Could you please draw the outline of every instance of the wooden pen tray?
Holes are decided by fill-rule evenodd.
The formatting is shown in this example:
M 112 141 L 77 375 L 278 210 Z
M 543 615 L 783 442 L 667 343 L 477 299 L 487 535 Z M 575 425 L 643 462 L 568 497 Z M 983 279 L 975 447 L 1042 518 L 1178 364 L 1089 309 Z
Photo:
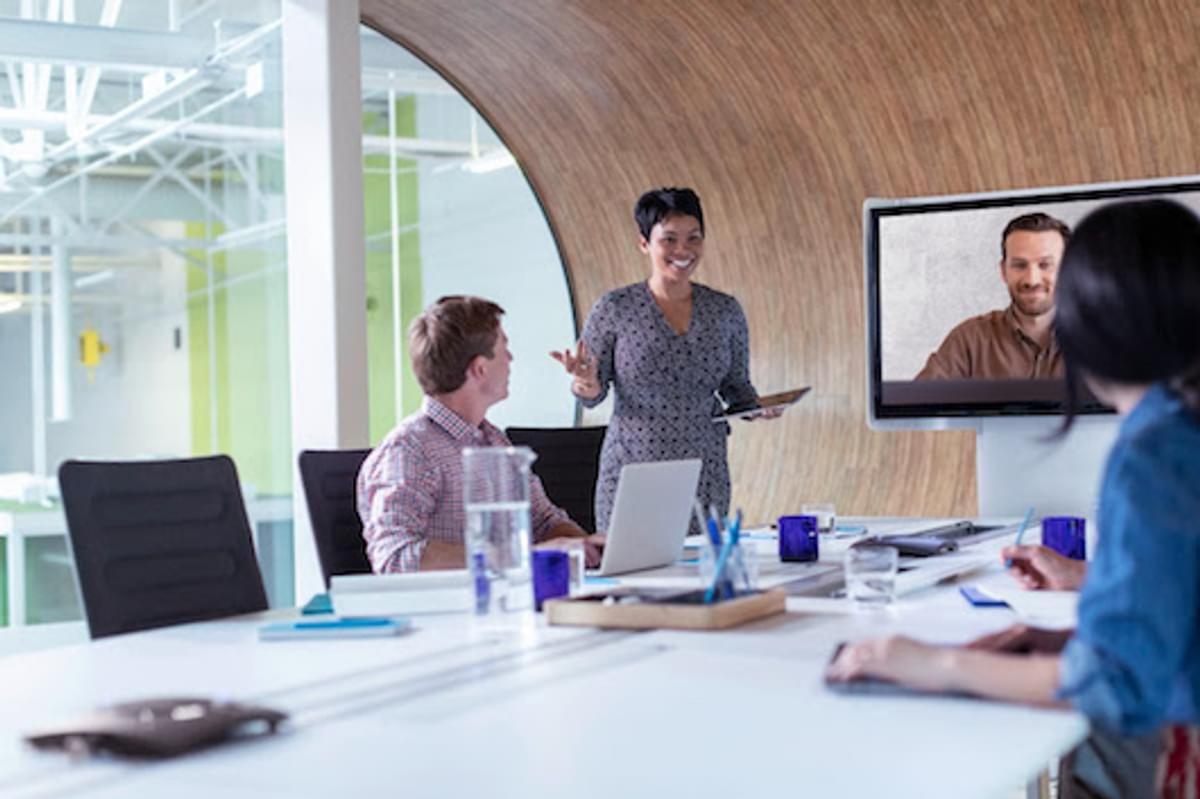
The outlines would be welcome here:
M 653 629 L 662 628 L 704 630 L 729 628 L 745 622 L 783 612 L 786 604 L 786 592 L 780 588 L 773 588 L 707 604 L 703 602 L 704 591 L 657 593 L 629 591 L 620 591 L 574 598 L 550 600 L 543 605 L 548 624 L 610 628 Z

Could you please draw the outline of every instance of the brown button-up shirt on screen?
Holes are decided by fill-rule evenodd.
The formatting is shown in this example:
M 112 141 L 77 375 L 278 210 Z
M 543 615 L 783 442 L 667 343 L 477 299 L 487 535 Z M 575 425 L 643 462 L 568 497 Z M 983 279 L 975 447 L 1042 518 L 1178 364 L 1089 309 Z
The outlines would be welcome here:
M 993 311 L 968 319 L 953 328 L 939 347 L 930 357 L 915 379 L 954 379 L 971 378 L 994 379 L 1037 379 L 1061 377 L 1064 373 L 1062 355 L 1056 340 L 1052 339 L 1049 348 L 1042 348 L 1020 328 L 1012 305 L 1004 310 Z

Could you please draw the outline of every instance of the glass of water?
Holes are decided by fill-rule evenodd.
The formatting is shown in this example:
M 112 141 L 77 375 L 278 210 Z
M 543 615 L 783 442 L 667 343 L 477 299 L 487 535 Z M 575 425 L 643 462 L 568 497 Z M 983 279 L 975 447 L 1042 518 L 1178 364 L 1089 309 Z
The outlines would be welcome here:
M 894 602 L 896 578 L 898 567 L 898 551 L 892 546 L 862 546 L 847 548 L 844 563 L 847 595 L 858 609 L 887 608 Z
M 485 448 L 466 448 L 462 451 L 465 522 L 464 538 L 467 569 L 471 572 L 476 616 L 498 621 L 532 619 L 533 602 L 530 555 L 530 467 L 536 457 L 527 447 L 489 447 Z

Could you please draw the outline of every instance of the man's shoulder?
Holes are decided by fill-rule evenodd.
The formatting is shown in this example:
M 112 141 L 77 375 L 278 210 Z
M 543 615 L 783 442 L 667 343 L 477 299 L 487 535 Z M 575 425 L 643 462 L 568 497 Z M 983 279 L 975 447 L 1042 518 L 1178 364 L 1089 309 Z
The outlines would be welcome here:
M 946 340 L 959 339 L 967 339 L 976 340 L 982 338 L 1002 335 L 1008 326 L 1005 316 L 1005 310 L 1001 309 L 986 312 L 969 318 L 957 324 L 946 336 Z
M 423 410 L 419 410 L 399 422 L 381 441 L 372 452 L 370 458 L 382 457 L 388 453 L 402 452 L 408 455 L 419 455 L 426 451 L 444 432 Z
M 968 318 L 959 323 L 953 330 L 959 330 L 992 329 L 1005 324 L 1005 309 L 998 309 L 979 314 Z

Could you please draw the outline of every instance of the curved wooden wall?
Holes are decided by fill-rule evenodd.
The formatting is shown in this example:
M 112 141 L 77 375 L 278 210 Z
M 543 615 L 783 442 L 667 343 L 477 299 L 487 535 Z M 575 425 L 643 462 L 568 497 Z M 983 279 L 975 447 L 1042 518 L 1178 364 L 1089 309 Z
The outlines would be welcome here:
M 812 383 L 816 393 L 778 422 L 739 425 L 731 441 L 735 499 L 755 521 L 798 508 L 803 500 L 833 500 L 843 513 L 968 515 L 976 509 L 972 433 L 878 433 L 865 424 L 861 208 L 864 197 L 928 195 L 1196 173 L 1200 126 L 1192 124 L 1200 104 L 1200 5 L 1193 0 L 974 0 L 579 0 L 361 0 L 363 20 L 434 64 L 486 115 L 514 152 L 545 206 L 565 260 L 581 319 L 601 292 L 646 276 L 630 213 L 639 192 L 656 185 L 692 185 L 703 197 L 710 237 L 699 279 L 739 296 L 751 321 L 753 378 L 761 392 Z

